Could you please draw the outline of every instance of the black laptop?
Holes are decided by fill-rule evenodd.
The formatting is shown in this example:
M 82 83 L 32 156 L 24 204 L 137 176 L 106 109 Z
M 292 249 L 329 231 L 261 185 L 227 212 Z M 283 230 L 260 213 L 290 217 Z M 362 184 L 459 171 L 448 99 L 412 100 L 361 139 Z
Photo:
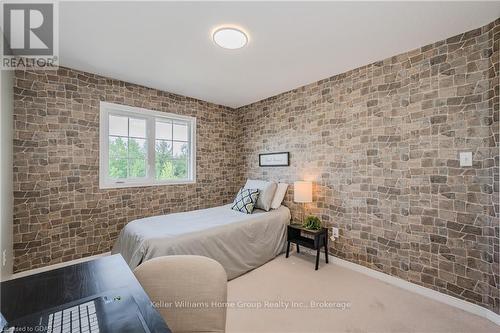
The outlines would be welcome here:
M 109 332 L 126 333 L 150 333 L 145 321 L 133 297 L 125 290 L 121 290 L 112 291 L 89 297 L 49 309 L 7 322 L 3 316 L 0 319 L 0 332 L 32 332 L 55 333 L 105 333 Z

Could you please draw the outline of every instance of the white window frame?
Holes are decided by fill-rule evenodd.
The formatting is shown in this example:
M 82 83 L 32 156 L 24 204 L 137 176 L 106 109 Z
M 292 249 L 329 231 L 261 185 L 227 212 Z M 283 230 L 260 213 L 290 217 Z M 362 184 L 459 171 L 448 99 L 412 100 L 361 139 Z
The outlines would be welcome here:
M 100 189 L 105 189 L 135 187 L 153 186 L 183 184 L 190 184 L 196 182 L 196 118 L 141 108 L 105 102 L 100 101 L 100 123 L 99 148 L 100 152 L 99 157 L 99 185 Z M 146 177 L 133 179 L 112 179 L 108 177 L 109 161 L 109 115 L 126 116 L 146 120 L 147 158 L 146 173 Z M 155 144 L 156 140 L 155 127 L 155 120 L 161 118 L 173 121 L 180 121 L 187 122 L 189 126 L 188 135 L 189 149 L 190 153 L 188 167 L 188 179 L 184 180 L 157 180 L 155 173 Z

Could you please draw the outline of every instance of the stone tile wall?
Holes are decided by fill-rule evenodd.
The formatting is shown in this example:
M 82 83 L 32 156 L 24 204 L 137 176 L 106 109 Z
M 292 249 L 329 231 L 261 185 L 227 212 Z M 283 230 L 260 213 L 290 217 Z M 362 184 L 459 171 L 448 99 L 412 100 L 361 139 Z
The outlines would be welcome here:
M 248 177 L 278 180 L 291 183 L 295 180 L 307 179 L 315 182 L 314 202 L 305 207 L 306 212 L 318 215 L 326 225 L 340 228 L 340 239 L 331 244 L 330 252 L 339 257 L 480 305 L 499 313 L 499 126 L 499 51 L 500 19 L 487 26 L 320 81 L 238 109 L 239 123 L 243 124 L 240 141 L 243 154 L 240 184 Z M 258 153 L 287 151 L 291 152 L 291 167 L 258 168 Z M 458 157 L 461 151 L 473 151 L 473 167 L 460 167 Z M 300 216 L 303 207 L 292 202 L 292 189 L 285 200 L 295 217 Z
M 41 71 L 18 71 L 15 76 L 14 191 L 14 249 L 15 253 L 14 270 L 16 272 L 109 251 L 122 227 L 131 220 L 142 217 L 220 205 L 231 201 L 235 192 L 235 178 L 232 173 L 238 163 L 232 148 L 237 135 L 234 110 L 205 102 L 61 67 L 57 72 Z M 98 182 L 99 150 L 99 101 L 104 101 L 197 117 L 197 184 L 101 190 Z

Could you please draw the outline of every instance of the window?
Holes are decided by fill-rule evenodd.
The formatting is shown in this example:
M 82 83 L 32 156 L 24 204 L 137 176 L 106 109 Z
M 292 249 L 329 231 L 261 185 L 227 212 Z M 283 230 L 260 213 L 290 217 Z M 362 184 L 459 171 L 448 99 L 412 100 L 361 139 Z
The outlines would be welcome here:
M 101 102 L 100 109 L 100 188 L 109 188 L 189 183 L 195 182 L 195 133 L 196 125 L 195 118 L 109 103 Z

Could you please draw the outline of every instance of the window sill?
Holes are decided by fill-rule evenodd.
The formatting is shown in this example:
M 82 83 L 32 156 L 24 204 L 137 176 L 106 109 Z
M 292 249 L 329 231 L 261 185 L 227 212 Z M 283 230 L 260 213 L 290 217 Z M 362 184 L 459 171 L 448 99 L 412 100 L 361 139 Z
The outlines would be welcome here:
M 161 181 L 153 183 L 112 183 L 108 183 L 104 184 L 100 183 L 99 186 L 100 189 L 113 189 L 122 188 L 145 187 L 150 187 L 170 185 L 178 185 L 195 184 L 197 180 L 180 180 L 178 181 L 165 181 L 161 182 Z

